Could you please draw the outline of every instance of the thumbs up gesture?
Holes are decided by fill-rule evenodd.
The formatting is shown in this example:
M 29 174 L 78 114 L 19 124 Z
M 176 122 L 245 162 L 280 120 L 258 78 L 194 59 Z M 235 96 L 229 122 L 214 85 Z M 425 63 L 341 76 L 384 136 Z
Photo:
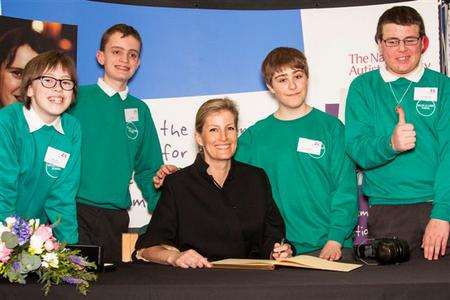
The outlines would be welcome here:
M 406 123 L 405 114 L 403 107 L 399 106 L 395 109 L 398 115 L 398 122 L 392 134 L 391 139 L 391 144 L 393 149 L 398 152 L 402 152 L 413 149 L 415 147 L 416 139 L 416 133 L 413 124 Z

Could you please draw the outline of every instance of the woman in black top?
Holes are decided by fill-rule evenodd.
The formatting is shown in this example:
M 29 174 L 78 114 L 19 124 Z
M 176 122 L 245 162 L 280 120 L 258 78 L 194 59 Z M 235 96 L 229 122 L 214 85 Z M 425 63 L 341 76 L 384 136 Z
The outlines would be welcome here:
M 232 158 L 236 150 L 238 113 L 234 103 L 227 99 L 212 99 L 203 104 L 197 113 L 195 139 L 200 148 L 200 152 L 192 165 L 166 177 L 161 197 L 153 215 L 147 232 L 139 238 L 136 246 L 138 258 L 162 264 L 169 264 L 186 268 L 212 267 L 209 261 L 226 258 L 261 258 L 270 259 L 292 256 L 290 244 L 279 244 L 285 234 L 284 223 L 272 198 L 270 185 L 267 176 L 262 169 L 238 162 Z

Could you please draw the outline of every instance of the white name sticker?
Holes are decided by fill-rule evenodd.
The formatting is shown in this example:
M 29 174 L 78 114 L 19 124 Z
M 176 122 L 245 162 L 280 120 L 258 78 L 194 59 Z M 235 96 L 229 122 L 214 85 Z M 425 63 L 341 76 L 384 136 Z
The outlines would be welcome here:
M 138 109 L 136 108 L 127 108 L 124 110 L 125 114 L 125 121 L 128 122 L 135 122 L 139 121 Z
M 414 90 L 414 100 L 417 101 L 437 101 L 438 92 L 438 88 L 428 87 L 416 87 Z
M 322 143 L 321 141 L 313 140 L 305 138 L 300 137 L 298 141 L 297 150 L 299 152 L 311 154 L 316 155 L 321 155 Z
M 44 158 L 44 161 L 49 164 L 56 166 L 56 167 L 65 168 L 70 156 L 70 154 L 52 147 L 48 147 Z

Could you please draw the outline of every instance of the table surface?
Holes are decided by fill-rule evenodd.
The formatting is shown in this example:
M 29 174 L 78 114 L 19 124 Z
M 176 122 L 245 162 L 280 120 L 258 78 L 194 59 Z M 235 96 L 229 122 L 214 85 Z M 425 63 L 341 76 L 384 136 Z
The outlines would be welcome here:
M 446 299 L 450 299 L 450 257 L 445 257 L 438 261 L 427 261 L 423 259 L 417 259 L 399 265 L 377 266 L 365 266 L 348 273 L 292 268 L 280 268 L 274 271 L 258 270 L 189 269 L 183 269 L 147 263 L 121 264 L 115 272 L 100 273 L 98 281 L 94 283 L 86 298 L 77 293 L 74 287 L 68 285 L 53 287 L 46 299 L 212 299 L 290 299 Z M 4 280 L 0 282 L 0 299 L 36 299 L 43 298 L 40 285 L 32 282 L 26 285 L 12 284 Z

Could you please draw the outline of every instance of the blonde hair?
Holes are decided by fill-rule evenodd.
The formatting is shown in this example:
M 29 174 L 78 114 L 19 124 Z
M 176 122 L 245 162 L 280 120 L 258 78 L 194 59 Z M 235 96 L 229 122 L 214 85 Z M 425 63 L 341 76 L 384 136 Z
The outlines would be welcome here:
M 202 104 L 198 110 L 196 115 L 195 124 L 195 128 L 197 133 L 201 133 L 207 117 L 211 114 L 217 112 L 224 110 L 232 113 L 234 117 L 234 124 L 237 128 L 239 114 L 235 103 L 231 100 L 227 98 L 214 98 L 216 99 L 211 99 Z

